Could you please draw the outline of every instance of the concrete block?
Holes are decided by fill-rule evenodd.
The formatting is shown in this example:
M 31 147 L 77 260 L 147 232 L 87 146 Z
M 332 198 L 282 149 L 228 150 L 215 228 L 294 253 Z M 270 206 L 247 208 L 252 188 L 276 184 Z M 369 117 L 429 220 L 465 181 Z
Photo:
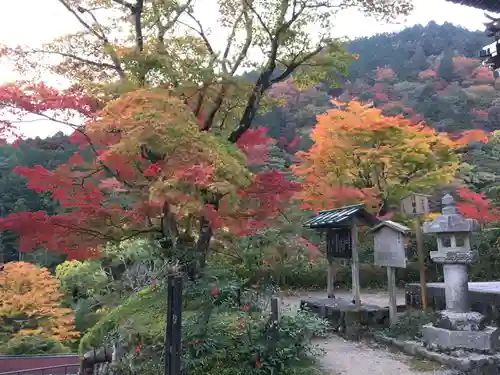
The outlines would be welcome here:
M 422 327 L 422 338 L 425 343 L 429 345 L 434 345 L 442 349 L 448 349 L 461 348 L 476 351 L 494 351 L 500 347 L 500 329 L 493 327 L 487 327 L 481 331 L 454 331 L 436 327 L 431 324 L 427 324 Z

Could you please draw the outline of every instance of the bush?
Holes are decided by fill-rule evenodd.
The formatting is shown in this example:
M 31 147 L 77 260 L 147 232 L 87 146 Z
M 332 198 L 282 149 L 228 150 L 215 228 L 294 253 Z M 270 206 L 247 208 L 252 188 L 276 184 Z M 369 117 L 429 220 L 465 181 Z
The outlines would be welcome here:
M 102 318 L 91 328 L 87 332 L 81 339 L 79 348 L 80 354 L 88 350 L 101 347 L 105 343 L 113 339 L 112 335 L 116 332 L 119 327 L 135 332 L 137 336 L 153 338 L 163 335 L 165 328 L 165 317 L 167 305 L 167 297 L 165 293 L 160 292 L 156 292 L 150 289 L 146 289 L 134 295 L 133 295 L 118 307 L 106 313 L 102 313 Z
M 300 312 L 285 314 L 279 324 L 272 323 L 266 313 L 249 313 L 242 311 L 214 315 L 207 326 L 199 326 L 195 323 L 188 326 L 185 333 L 187 343 L 184 355 L 184 373 L 192 375 L 208 374 L 212 375 L 225 374 L 267 374 L 271 373 L 290 374 L 300 373 L 309 374 L 316 373 L 315 358 L 322 352 L 310 343 L 310 339 L 316 335 L 322 335 L 326 330 L 326 322 L 306 312 Z
M 477 234 L 472 237 L 472 245 L 478 252 L 479 257 L 477 261 L 470 266 L 469 273 L 469 277 L 471 281 L 488 281 L 500 279 L 500 244 L 497 239 L 500 238 L 500 229 L 489 229 Z
M 62 344 L 60 342 L 42 335 L 36 334 L 30 335 L 16 336 L 12 338 L 3 346 L 0 349 L 3 354 L 12 355 L 41 354 L 56 354 L 69 353 L 70 349 Z
M 411 339 L 419 339 L 421 336 L 421 327 L 426 324 L 433 323 L 437 321 L 437 312 L 426 312 L 419 310 L 411 310 L 404 313 L 398 320 L 396 324 L 384 330 L 384 334 L 390 337 L 398 338 Z
M 213 278 L 199 283 L 189 283 L 185 284 L 183 320 L 183 373 L 187 375 L 209 374 L 241 374 L 246 373 L 261 374 L 275 372 L 286 374 L 317 374 L 315 359 L 319 351 L 310 342 L 311 337 L 323 334 L 326 330 L 326 322 L 306 312 L 284 313 L 281 324 L 276 327 L 271 324 L 266 306 L 261 303 L 266 300 L 265 294 L 246 289 L 242 290 L 235 280 L 214 288 Z M 130 298 L 119 307 L 106 314 L 83 338 L 80 344 L 80 352 L 114 342 L 118 344 L 119 352 L 124 353 L 120 359 L 117 370 L 121 375 L 156 375 L 163 366 L 163 359 L 166 304 L 166 297 L 163 292 L 146 290 Z

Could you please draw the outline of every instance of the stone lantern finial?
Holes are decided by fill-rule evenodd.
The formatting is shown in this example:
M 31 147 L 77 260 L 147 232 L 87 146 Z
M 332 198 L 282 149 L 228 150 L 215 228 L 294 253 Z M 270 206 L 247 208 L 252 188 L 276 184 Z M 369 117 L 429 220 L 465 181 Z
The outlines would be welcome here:
M 442 213 L 443 215 L 447 215 L 456 214 L 457 212 L 454 199 L 450 194 L 446 194 L 442 199 L 441 202 L 443 207 L 442 208 Z

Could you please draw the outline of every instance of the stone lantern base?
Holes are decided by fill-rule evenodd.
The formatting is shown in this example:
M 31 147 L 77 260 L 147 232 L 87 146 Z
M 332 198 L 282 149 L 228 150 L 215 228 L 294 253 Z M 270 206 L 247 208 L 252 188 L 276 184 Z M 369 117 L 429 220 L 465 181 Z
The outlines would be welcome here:
M 436 323 L 422 326 L 422 337 L 424 342 L 428 347 L 443 350 L 464 349 L 473 351 L 486 352 L 496 352 L 500 345 L 500 329 L 495 327 L 490 327 L 486 326 L 486 319 L 482 314 L 475 312 L 460 313 L 446 310 L 439 312 L 439 317 Z

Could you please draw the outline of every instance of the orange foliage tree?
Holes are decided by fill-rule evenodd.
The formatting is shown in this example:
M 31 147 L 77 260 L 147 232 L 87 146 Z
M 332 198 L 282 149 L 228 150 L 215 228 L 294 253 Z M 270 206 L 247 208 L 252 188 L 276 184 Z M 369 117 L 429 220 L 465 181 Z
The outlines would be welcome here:
M 28 329 L 22 326 L 13 333 L 18 335 L 25 334 L 40 334 L 59 341 L 67 341 L 78 337 L 79 333 L 74 330 L 74 317 L 71 309 L 61 307 L 59 301 L 62 295 L 59 291 L 59 283 L 46 268 L 38 268 L 33 264 L 25 262 L 8 262 L 0 273 L 0 317 L 4 323 L 11 321 L 18 321 L 25 322 Z
M 303 180 L 303 188 L 298 195 L 303 207 L 309 209 L 327 209 L 363 201 L 369 207 L 379 213 L 398 201 L 401 196 L 411 191 L 427 191 L 435 186 L 450 183 L 458 165 L 458 157 L 454 151 L 459 144 L 445 134 L 441 134 L 421 123 L 415 124 L 401 116 L 389 117 L 382 115 L 381 110 L 364 106 L 358 102 L 352 102 L 342 109 L 333 109 L 319 116 L 317 124 L 312 133 L 312 139 L 315 143 L 308 151 L 296 153 L 300 164 L 294 166 L 294 174 Z

